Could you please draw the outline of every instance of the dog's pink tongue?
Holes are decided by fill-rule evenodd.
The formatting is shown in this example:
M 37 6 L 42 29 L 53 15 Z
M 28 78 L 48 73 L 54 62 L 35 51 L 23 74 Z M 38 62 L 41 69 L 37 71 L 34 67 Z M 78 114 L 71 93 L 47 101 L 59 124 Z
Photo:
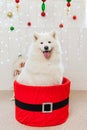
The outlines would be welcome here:
M 44 52 L 44 54 L 45 58 L 49 58 L 50 56 L 50 52 Z

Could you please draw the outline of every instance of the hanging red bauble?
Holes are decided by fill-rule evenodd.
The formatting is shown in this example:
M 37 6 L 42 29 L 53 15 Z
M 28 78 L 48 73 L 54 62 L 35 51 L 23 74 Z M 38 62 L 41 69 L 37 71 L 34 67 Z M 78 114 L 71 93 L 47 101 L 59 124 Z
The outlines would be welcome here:
M 67 7 L 70 7 L 71 5 L 69 1 L 67 4 Z
M 19 0 L 15 0 L 16 3 L 19 3 L 21 1 Z
M 77 16 L 75 14 L 72 18 L 74 19 L 72 20 L 76 20 L 77 18 Z
M 62 28 L 65 26 L 61 23 L 60 25 L 59 23 L 59 27 Z
M 42 2 L 45 2 L 47 0 L 42 0 Z
M 42 0 L 41 8 L 42 12 L 41 15 L 42 17 L 46 16 L 45 9 L 46 9 L 46 5 L 45 4 L 46 0 Z
M 45 17 L 43 16 L 46 16 L 46 14 L 47 13 L 43 12 L 42 11 L 41 16 Z
M 16 6 L 17 12 L 19 9 L 19 4 L 20 0 L 15 0 L 16 4 L 17 2 Z
M 67 10 L 67 16 L 70 10 L 71 4 L 71 2 L 73 0 L 65 0 L 67 1 L 66 5 L 67 7 L 66 12 Z
M 27 25 L 30 26 L 31 26 L 31 22 L 28 22 Z

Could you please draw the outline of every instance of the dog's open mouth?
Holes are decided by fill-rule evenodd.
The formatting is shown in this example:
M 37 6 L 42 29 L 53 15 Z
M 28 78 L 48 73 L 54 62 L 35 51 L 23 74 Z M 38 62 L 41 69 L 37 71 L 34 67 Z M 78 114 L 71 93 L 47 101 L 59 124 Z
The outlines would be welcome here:
M 43 51 L 43 53 L 46 59 L 47 57 L 47 59 L 50 58 L 51 54 L 51 51 Z

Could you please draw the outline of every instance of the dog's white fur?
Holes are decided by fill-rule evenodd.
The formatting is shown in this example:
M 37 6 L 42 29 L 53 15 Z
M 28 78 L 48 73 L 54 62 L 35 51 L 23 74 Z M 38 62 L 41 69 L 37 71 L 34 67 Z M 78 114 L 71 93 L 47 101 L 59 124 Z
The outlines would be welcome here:
M 34 34 L 34 42 L 31 46 L 28 54 L 28 58 L 24 68 L 19 76 L 17 80 L 18 82 L 24 84 L 24 85 L 41 86 L 47 86 L 52 85 L 61 84 L 62 82 L 63 77 L 64 69 L 62 62 L 61 51 L 61 46 L 59 41 L 58 40 L 56 32 L 52 32 L 50 33 L 38 34 Z M 51 54 L 50 58 L 46 59 L 43 53 L 44 49 L 44 46 L 48 46 L 49 47 L 49 51 L 52 50 L 51 53 Z M 48 41 L 52 41 L 51 42 L 49 45 Z M 40 43 L 43 42 L 43 44 Z

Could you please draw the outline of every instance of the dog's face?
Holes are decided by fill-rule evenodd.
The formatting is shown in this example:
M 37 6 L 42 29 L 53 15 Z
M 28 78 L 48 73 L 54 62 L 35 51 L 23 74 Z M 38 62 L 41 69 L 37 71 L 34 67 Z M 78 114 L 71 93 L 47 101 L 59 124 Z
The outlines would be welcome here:
M 56 46 L 56 32 L 54 32 L 47 34 L 48 33 L 42 34 L 36 34 L 38 33 L 34 34 L 34 39 L 37 47 L 41 52 L 42 54 L 43 52 L 44 57 L 48 59 L 51 57 L 52 53 L 52 52 Z

